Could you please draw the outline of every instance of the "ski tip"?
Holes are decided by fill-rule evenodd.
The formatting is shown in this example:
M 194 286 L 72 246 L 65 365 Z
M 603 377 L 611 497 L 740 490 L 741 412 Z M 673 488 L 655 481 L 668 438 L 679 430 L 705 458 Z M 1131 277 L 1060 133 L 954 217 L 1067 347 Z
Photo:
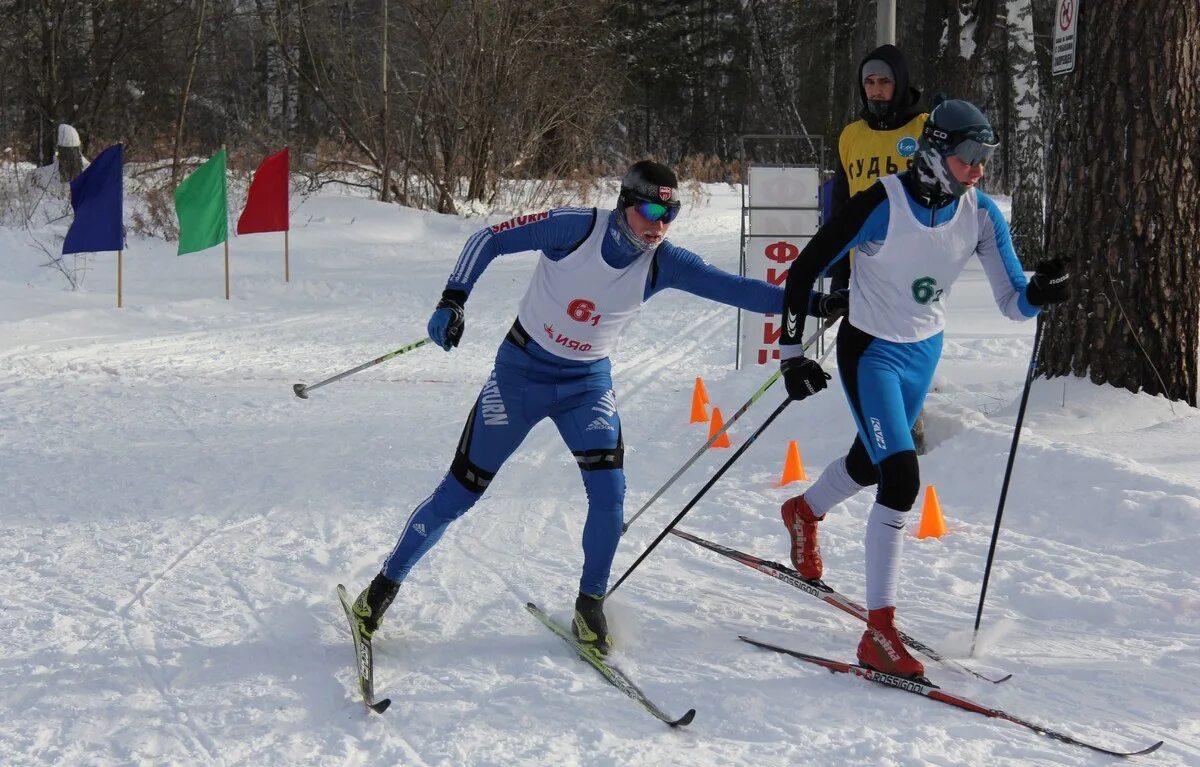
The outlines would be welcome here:
M 695 716 L 695 709 L 689 709 L 683 716 L 676 720 L 667 723 L 672 727 L 680 727 L 689 725 L 693 720 Z
M 373 702 L 374 703 L 367 703 L 368 708 L 377 713 L 382 714 L 387 710 L 391 702 L 390 698 L 388 698 Z
M 1139 756 L 1152 753 L 1158 750 L 1164 743 L 1161 740 L 1144 749 L 1124 755 L 1125 756 Z

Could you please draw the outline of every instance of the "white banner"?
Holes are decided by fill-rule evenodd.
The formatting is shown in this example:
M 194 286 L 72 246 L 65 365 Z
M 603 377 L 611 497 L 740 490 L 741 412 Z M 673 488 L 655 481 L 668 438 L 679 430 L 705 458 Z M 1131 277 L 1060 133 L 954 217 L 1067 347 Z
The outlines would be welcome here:
M 781 286 L 785 283 L 788 269 L 819 227 L 819 202 L 820 174 L 816 167 L 752 167 L 748 174 L 748 231 L 744 242 L 744 275 Z M 764 365 L 779 359 L 778 341 L 782 331 L 782 318 L 777 314 L 766 315 L 741 312 L 740 365 Z

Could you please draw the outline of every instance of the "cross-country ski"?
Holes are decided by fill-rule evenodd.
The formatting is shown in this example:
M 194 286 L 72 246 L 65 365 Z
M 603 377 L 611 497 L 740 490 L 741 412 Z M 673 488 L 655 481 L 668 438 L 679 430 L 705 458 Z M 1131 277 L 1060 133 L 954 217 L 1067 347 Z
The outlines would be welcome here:
M 528 602 L 525 608 L 543 624 L 575 651 L 578 656 L 594 668 L 610 684 L 638 703 L 655 717 L 672 727 L 686 726 L 692 722 L 696 713 L 695 709 L 689 709 L 682 716 L 675 718 L 665 713 L 640 690 L 625 673 L 610 663 L 592 648 L 581 645 L 575 637 L 534 603 Z
M 374 671 L 372 642 L 370 638 L 362 636 L 358 624 L 358 619 L 354 613 L 351 599 L 342 584 L 337 584 L 337 594 L 348 621 L 354 652 L 358 688 L 364 703 L 369 709 L 377 713 L 384 713 L 391 703 L 390 699 L 376 699 L 374 695 Z
M 1004 711 L 987 707 L 943 690 L 926 679 L 910 679 L 885 673 L 857 664 L 847 663 L 805 653 L 743 636 L 738 636 L 741 640 L 758 647 L 791 656 L 822 667 L 832 672 L 850 674 L 878 684 L 918 695 L 968 711 L 1018 724 L 1048 738 L 1113 756 L 1126 757 L 1146 755 L 1158 750 L 1164 743 L 1160 740 L 1137 751 L 1120 751 L 1108 749 L 1076 738 L 1051 728 L 1022 719 Z
M 867 621 L 867 611 L 855 602 L 832 588 L 822 581 L 805 579 L 796 571 L 782 564 L 764 559 L 718 544 L 675 527 L 671 532 L 677 536 L 741 563 L 790 585 L 862 621 Z M 992 683 L 1001 683 L 1009 680 L 1013 675 L 1009 674 L 994 678 L 983 674 L 941 653 L 904 632 L 899 635 L 906 645 L 943 665 Z

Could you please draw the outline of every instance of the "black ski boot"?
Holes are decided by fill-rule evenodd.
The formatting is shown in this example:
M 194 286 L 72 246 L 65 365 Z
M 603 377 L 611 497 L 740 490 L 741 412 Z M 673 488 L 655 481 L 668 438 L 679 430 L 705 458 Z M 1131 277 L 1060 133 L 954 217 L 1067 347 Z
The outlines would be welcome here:
M 586 594 L 581 592 L 577 597 L 572 625 L 572 632 L 581 644 L 594 648 L 601 655 L 607 655 L 611 648 L 611 638 L 609 634 L 606 619 L 603 612 L 603 597 Z
M 381 573 L 376 575 L 370 585 L 358 596 L 353 605 L 353 610 L 358 620 L 358 631 L 363 638 L 370 640 L 382 621 L 383 615 L 392 602 L 400 585 L 388 579 Z

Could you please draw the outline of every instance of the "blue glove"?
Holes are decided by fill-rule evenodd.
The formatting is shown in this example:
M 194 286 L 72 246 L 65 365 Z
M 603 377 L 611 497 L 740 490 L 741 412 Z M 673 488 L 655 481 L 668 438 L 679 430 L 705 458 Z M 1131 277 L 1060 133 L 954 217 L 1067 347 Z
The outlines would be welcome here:
M 436 307 L 427 324 L 427 331 L 430 338 L 438 345 L 447 351 L 459 344 L 465 327 L 464 308 L 466 293 L 460 290 L 445 289 Z

